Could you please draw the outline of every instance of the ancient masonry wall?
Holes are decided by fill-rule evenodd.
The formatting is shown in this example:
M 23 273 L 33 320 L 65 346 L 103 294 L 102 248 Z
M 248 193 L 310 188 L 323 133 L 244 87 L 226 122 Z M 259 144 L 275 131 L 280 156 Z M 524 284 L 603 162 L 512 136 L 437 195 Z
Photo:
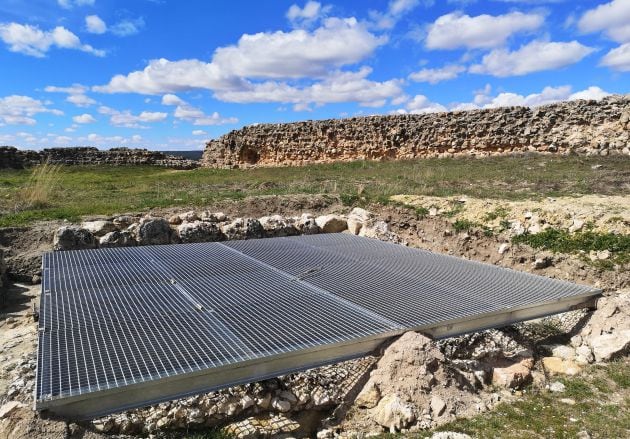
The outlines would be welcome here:
M 515 107 L 430 114 L 377 116 L 280 124 L 266 124 L 244 127 L 207 143 L 203 158 L 203 166 L 222 168 L 258 166 L 299 165 L 310 163 L 359 160 L 408 159 L 424 157 L 483 156 L 532 152 L 566 154 L 573 153 L 587 155 L 630 154 L 630 95 L 608 97 L 599 101 L 583 100 L 559 103 L 535 108 Z
M 191 169 L 199 166 L 199 162 L 167 154 L 157 151 L 151 151 L 144 149 L 114 148 L 107 150 L 101 150 L 91 147 L 52 148 L 39 151 L 22 150 L 9 146 L 0 146 L 0 169 L 5 168 L 21 169 L 43 163 L 47 161 L 52 164 L 75 165 L 154 165 L 180 169 Z

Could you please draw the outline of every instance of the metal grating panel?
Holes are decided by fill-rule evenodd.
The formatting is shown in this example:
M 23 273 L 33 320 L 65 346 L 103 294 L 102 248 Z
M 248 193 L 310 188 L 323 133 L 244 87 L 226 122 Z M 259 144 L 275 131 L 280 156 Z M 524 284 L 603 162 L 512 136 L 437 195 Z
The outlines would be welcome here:
M 62 414 L 86 417 L 284 373 L 366 353 L 385 338 L 407 330 L 431 331 L 440 326 L 481 318 L 473 329 L 559 311 L 599 292 L 591 288 L 346 234 L 331 234 L 257 240 L 59 252 L 45 254 L 43 261 L 44 271 L 40 311 L 36 406 Z

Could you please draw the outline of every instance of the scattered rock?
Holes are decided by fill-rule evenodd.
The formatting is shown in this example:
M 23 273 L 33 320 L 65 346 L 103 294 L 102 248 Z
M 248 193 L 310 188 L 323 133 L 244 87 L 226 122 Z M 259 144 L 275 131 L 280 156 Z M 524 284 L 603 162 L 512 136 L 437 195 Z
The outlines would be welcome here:
M 585 223 L 583 220 L 577 219 L 573 219 L 573 223 L 572 224 L 569 228 L 569 232 L 573 233 L 579 231 L 583 228 Z
M 532 264 L 533 268 L 536 269 L 543 269 L 548 267 L 552 265 L 553 264 L 553 260 L 552 256 L 548 255 L 541 255 L 537 257 L 536 258 Z
M 0 407 L 0 419 L 3 419 L 9 415 L 13 411 L 17 409 L 25 407 L 26 406 L 22 403 L 18 401 L 10 401 L 1 406 Z
M 222 212 L 214 212 L 204 211 L 201 215 L 201 220 L 204 221 L 212 222 L 217 223 L 228 221 L 228 218 L 226 214 Z
M 555 381 L 549 385 L 549 390 L 552 392 L 556 393 L 560 393 L 565 392 L 566 388 L 566 386 L 562 383 L 558 381 Z
M 543 357 L 542 361 L 545 371 L 550 375 L 576 375 L 582 368 L 574 361 L 556 357 Z
M 381 398 L 381 393 L 377 386 L 373 383 L 370 383 L 364 387 L 356 398 L 354 403 L 359 407 L 368 409 L 373 408 L 377 405 Z
M 593 336 L 588 339 L 590 345 L 596 362 L 609 361 L 627 353 L 630 348 L 630 330 L 623 330 L 612 333 Z
M 57 251 L 64 250 L 76 250 L 96 248 L 97 244 L 96 238 L 94 236 L 91 232 L 83 228 L 74 226 L 61 226 L 56 232 L 53 239 L 53 249 Z
M 533 366 L 533 360 L 528 358 L 505 367 L 495 367 L 493 370 L 492 379 L 492 383 L 496 386 L 511 389 L 517 389 L 521 388 L 525 385 L 530 383 L 532 379 L 531 370 Z
M 510 244 L 508 243 L 503 243 L 499 246 L 498 251 L 498 253 L 501 254 L 501 255 L 506 253 L 510 248 Z
M 430 403 L 431 413 L 432 411 L 433 416 L 437 417 L 441 416 L 444 412 L 447 406 L 445 402 L 438 396 L 433 396 Z
M 410 404 L 406 403 L 396 394 L 391 394 L 383 397 L 376 407 L 377 408 L 372 409 L 372 416 L 375 421 L 382 426 L 388 428 L 391 432 L 395 432 L 407 427 L 416 420 L 416 417 L 414 409 Z

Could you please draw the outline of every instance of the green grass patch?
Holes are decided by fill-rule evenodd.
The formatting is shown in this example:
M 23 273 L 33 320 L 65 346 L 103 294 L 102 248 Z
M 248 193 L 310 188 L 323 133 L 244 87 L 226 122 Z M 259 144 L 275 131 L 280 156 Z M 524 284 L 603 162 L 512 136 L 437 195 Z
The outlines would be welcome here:
M 527 156 L 478 159 L 429 159 L 402 161 L 362 161 L 293 167 L 242 169 L 231 170 L 205 169 L 181 171 L 149 166 L 83 166 L 61 167 L 55 174 L 53 191 L 42 192 L 43 203 L 25 204 L 25 190 L 33 185 L 33 170 L 3 170 L 0 174 L 0 226 L 18 226 L 41 220 L 62 218 L 72 220 L 85 215 L 109 215 L 128 212 L 138 212 L 157 207 L 204 207 L 223 200 L 237 200 L 248 196 L 329 194 L 348 206 L 372 203 L 386 203 L 392 195 L 462 196 L 514 200 L 552 196 L 568 196 L 583 193 L 622 194 L 630 181 L 630 157 L 558 157 Z M 450 214 L 454 218 L 462 207 L 455 204 Z M 594 170 L 590 166 L 603 163 L 602 169 Z
M 457 219 L 453 224 L 453 226 L 454 230 L 458 233 L 472 230 L 473 228 L 479 226 L 474 222 L 469 220 L 463 219 Z
M 611 252 L 611 259 L 595 262 L 601 264 L 601 268 L 610 268 L 610 264 L 625 264 L 630 262 L 630 235 L 622 235 L 618 234 L 597 232 L 589 230 L 573 233 L 569 233 L 568 231 L 550 228 L 536 234 L 525 234 L 513 237 L 512 242 L 520 244 L 526 244 L 534 248 L 538 248 L 563 253 L 575 253 L 582 251 L 588 253 L 591 251 L 602 251 L 607 250 Z

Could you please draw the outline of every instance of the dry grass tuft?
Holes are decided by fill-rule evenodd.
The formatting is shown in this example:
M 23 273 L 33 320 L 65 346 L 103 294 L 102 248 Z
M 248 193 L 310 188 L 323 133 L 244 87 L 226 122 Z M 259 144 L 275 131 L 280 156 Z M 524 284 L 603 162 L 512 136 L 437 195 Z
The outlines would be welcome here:
M 51 197 L 55 188 L 59 182 L 59 173 L 61 169 L 60 165 L 50 163 L 47 161 L 42 164 L 34 168 L 26 186 L 21 189 L 16 201 L 15 212 L 31 209 L 41 209 L 51 206 Z

